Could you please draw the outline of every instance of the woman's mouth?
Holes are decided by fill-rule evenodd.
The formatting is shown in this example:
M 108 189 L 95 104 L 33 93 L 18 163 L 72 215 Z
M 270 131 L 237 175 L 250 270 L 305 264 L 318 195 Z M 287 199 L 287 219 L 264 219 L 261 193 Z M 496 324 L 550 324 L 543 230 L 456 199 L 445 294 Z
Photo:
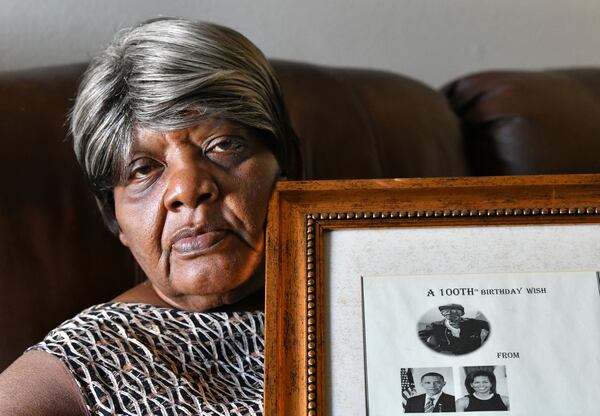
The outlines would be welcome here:
M 216 231 L 198 232 L 187 233 L 191 235 L 181 235 L 176 239 L 172 245 L 172 251 L 180 257 L 192 257 L 207 252 L 224 240 L 227 235 L 227 231 L 223 230 L 214 230 Z

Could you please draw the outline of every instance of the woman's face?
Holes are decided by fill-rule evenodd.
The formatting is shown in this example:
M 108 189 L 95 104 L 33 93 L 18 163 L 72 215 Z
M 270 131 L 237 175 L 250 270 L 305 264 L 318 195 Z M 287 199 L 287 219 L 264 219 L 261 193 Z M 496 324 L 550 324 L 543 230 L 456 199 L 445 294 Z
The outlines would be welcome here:
M 262 263 L 264 248 L 264 227 L 268 201 L 280 168 L 274 156 L 252 131 L 221 119 L 211 118 L 191 128 L 165 132 L 143 129 L 137 130 L 127 168 L 127 180 L 114 189 L 116 217 L 120 227 L 120 239 L 131 251 L 161 298 L 174 306 L 192 310 L 200 310 L 232 302 L 248 293 L 238 293 L 256 273 Z
M 488 377 L 486 376 L 476 376 L 471 384 L 471 386 L 477 394 L 478 393 L 489 393 L 491 389 L 492 385 L 492 384 Z

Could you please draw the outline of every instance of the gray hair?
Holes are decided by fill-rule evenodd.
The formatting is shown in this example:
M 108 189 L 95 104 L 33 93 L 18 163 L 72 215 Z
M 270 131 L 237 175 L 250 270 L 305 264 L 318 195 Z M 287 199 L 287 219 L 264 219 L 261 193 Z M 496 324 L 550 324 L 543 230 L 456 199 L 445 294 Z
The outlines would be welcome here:
M 300 167 L 298 147 L 282 98 L 278 81 L 271 66 L 259 49 L 240 33 L 226 27 L 204 22 L 193 22 L 182 19 L 158 19 L 121 31 L 107 48 L 92 60 L 82 79 L 71 115 L 71 128 L 76 156 L 93 190 L 105 222 L 113 233 L 118 233 L 119 228 L 115 218 L 113 188 L 124 179 L 126 164 L 136 127 L 165 131 L 191 127 L 208 118 L 217 116 L 254 129 L 265 142 L 277 159 L 284 174 L 290 177 L 300 177 Z

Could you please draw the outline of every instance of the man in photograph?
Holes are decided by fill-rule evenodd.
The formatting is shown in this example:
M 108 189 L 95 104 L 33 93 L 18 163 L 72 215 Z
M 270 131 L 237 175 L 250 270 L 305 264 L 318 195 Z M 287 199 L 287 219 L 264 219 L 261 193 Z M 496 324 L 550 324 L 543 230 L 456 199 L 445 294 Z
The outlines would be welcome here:
M 446 383 L 442 375 L 435 372 L 428 372 L 421 377 L 421 385 L 426 393 L 415 396 L 408 399 L 404 409 L 404 413 L 428 413 L 455 412 L 455 399 L 453 395 L 446 394 L 442 390 Z
M 442 305 L 438 308 L 444 319 L 428 324 L 424 330 L 419 331 L 419 336 L 426 345 L 434 350 L 439 352 L 459 355 L 471 352 L 480 347 L 487 337 L 489 333 L 489 322 L 479 319 L 463 318 L 464 312 L 464 306 L 457 304 Z

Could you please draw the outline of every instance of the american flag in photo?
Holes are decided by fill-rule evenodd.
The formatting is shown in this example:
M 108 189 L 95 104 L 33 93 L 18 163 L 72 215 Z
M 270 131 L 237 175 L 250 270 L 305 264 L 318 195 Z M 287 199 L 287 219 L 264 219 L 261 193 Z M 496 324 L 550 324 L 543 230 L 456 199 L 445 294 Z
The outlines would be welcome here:
M 416 395 L 416 391 L 413 377 L 412 373 L 412 369 L 408 368 L 401 368 L 401 378 L 402 398 L 402 402 L 403 408 L 405 407 L 408 399 L 413 396 Z

